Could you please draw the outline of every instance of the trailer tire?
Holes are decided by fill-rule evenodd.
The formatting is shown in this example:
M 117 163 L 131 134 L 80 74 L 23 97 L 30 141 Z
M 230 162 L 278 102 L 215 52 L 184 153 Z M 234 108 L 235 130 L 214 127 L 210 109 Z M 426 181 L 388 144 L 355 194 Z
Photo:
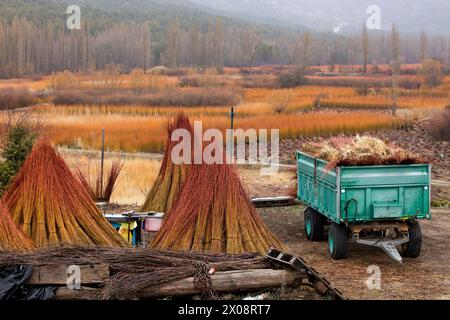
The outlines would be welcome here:
M 408 223 L 409 242 L 405 244 L 402 245 L 403 252 L 403 256 L 415 258 L 419 256 L 421 251 L 422 242 L 422 238 L 420 224 L 416 221 L 414 222 Z
M 324 216 L 312 208 L 308 207 L 304 213 L 304 219 L 305 233 L 308 240 L 313 241 L 319 241 L 324 240 L 324 228 L 325 220 Z
M 345 225 L 341 224 L 337 224 L 333 222 L 330 227 L 329 234 L 328 233 L 329 252 L 331 257 L 336 260 L 342 259 L 346 259 L 348 254 L 348 234 Z

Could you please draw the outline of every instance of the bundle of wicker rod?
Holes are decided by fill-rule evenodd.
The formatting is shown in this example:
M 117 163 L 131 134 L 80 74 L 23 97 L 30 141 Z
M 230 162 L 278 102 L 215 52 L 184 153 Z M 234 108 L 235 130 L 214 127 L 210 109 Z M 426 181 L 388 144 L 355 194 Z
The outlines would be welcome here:
M 35 249 L 35 246 L 29 237 L 23 233 L 13 221 L 6 207 L 0 199 L 0 251 L 29 251 Z
M 41 247 L 62 242 L 71 244 L 109 246 L 126 246 L 125 241 L 104 217 L 96 206 L 86 190 L 74 176 L 62 158 L 46 140 L 38 141 L 23 166 L 4 195 L 4 200 L 15 223 L 20 226 L 25 234 L 29 236 L 37 247 Z
M 192 166 L 190 174 L 184 186 L 180 197 L 172 211 L 152 243 L 153 248 L 163 250 L 220 252 L 232 254 L 238 254 L 246 252 L 252 252 L 266 254 L 270 247 L 283 249 L 283 245 L 269 230 L 262 220 L 249 200 L 248 194 L 242 184 L 235 166 L 227 164 L 203 164 Z
M 353 166 L 376 165 L 414 164 L 427 162 L 426 160 L 417 155 L 400 148 L 394 146 L 379 139 L 368 136 L 362 136 L 350 137 L 340 136 L 325 141 L 321 143 L 307 143 L 303 145 L 303 150 L 315 157 L 328 161 L 327 169 L 330 170 L 337 166 Z
M 80 265 L 102 264 L 110 266 L 111 278 L 103 285 L 99 298 L 106 299 L 129 296 L 146 287 L 173 281 L 193 276 L 196 269 L 196 263 L 203 262 L 219 271 L 261 269 L 269 268 L 268 262 L 262 257 L 250 254 L 241 255 L 209 254 L 186 252 L 157 251 L 150 249 L 126 248 L 100 248 L 64 246 L 57 248 L 43 248 L 31 253 L 5 252 L 0 252 L 0 264 L 37 266 Z
M 169 212 L 170 212 L 182 189 L 182 187 L 189 172 L 189 164 L 182 164 L 178 165 L 174 164 L 171 158 L 171 154 L 174 147 L 178 142 L 170 140 L 175 129 L 185 129 L 193 136 L 193 131 L 188 118 L 183 114 L 181 113 L 176 116 L 176 118 L 167 124 L 167 142 L 164 156 L 158 176 L 141 209 L 143 211 L 154 211 L 166 213 L 166 219 Z
M 116 186 L 117 180 L 122 170 L 124 163 L 123 161 L 118 160 L 113 162 L 111 166 L 107 172 L 105 177 L 101 176 L 101 171 L 99 168 L 96 173 L 96 177 L 93 181 L 90 177 L 89 168 L 86 173 L 78 167 L 75 171 L 75 175 L 79 180 L 81 184 L 85 187 L 91 197 L 95 201 L 102 201 L 109 202 L 112 194 Z

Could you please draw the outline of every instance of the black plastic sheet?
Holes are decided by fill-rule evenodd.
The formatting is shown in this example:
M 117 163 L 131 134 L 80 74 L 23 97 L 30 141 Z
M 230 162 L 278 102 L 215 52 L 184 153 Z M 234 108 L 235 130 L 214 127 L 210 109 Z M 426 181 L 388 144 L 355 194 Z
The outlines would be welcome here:
M 49 300 L 53 298 L 55 289 L 54 287 L 34 286 L 30 286 L 26 285 L 27 280 L 31 277 L 32 272 L 32 268 L 28 266 L 4 266 L 0 268 L 0 300 Z

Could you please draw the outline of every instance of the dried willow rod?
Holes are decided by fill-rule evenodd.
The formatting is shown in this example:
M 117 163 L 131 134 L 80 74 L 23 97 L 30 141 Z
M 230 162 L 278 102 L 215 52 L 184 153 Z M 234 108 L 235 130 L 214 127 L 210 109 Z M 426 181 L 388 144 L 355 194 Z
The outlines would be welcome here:
M 35 246 L 29 237 L 22 232 L 14 222 L 8 211 L 6 207 L 0 199 L 0 251 L 29 251 L 35 249 Z
M 184 183 L 189 172 L 189 165 L 185 164 L 177 165 L 172 162 L 171 155 L 172 150 L 178 142 L 171 141 L 172 132 L 177 129 L 186 129 L 193 137 L 193 130 L 187 117 L 183 113 L 179 113 L 176 118 L 167 124 L 167 138 L 166 149 L 159 173 L 141 209 L 143 211 L 154 211 L 166 213 L 166 219 L 181 191 Z
M 249 200 L 248 194 L 242 184 L 235 166 L 226 164 L 216 164 L 210 165 L 202 164 L 192 166 L 190 175 L 185 183 L 179 199 L 152 244 L 153 248 L 161 250 L 224 252 L 231 254 L 238 254 L 246 252 L 256 252 L 265 255 L 270 247 L 284 249 L 283 245 L 270 231 L 264 223 Z
M 64 243 L 86 245 L 111 246 L 126 246 L 125 241 L 104 217 L 96 206 L 86 190 L 74 176 L 62 158 L 53 148 L 49 142 L 43 140 L 36 143 L 31 153 L 4 196 L 4 200 L 15 223 L 21 227 L 24 233 L 30 237 L 38 248 L 53 244 Z
M 85 174 L 82 170 L 78 168 L 75 170 L 75 174 L 80 182 L 86 189 L 91 197 L 95 201 L 104 201 L 109 202 L 112 194 L 116 186 L 116 183 L 125 162 L 118 161 L 114 162 L 111 167 L 105 178 L 102 184 L 101 181 L 100 170 L 98 170 L 96 179 L 93 181 L 89 178 L 89 174 Z
M 134 248 L 102 248 L 64 246 L 56 248 L 42 248 L 30 253 L 10 252 L 0 252 L 0 264 L 9 264 L 16 265 L 21 264 L 33 266 L 79 265 L 94 264 L 104 264 L 110 266 L 111 278 L 104 283 L 99 295 L 99 299 L 124 298 L 132 296 L 143 288 L 184 278 L 193 276 L 195 272 L 195 263 L 199 261 L 205 262 L 219 271 L 254 269 L 265 269 L 271 266 L 265 258 L 251 254 L 237 255 L 185 252 L 159 251 L 150 249 Z

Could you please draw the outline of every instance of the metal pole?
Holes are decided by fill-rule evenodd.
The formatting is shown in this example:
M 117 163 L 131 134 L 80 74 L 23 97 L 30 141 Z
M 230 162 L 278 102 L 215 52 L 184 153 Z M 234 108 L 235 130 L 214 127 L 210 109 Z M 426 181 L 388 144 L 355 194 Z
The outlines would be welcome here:
M 102 194 L 103 197 L 103 183 L 104 165 L 104 150 L 105 144 L 104 146 L 105 140 L 105 130 L 103 127 L 102 132 L 102 138 L 101 155 L 101 165 L 100 182 L 100 191 Z
M 232 107 L 231 110 L 231 116 L 230 114 L 231 118 L 231 130 L 235 129 L 234 128 L 234 107 Z
M 232 107 L 231 110 L 230 116 L 230 120 L 231 138 L 231 163 L 234 163 L 234 107 Z

